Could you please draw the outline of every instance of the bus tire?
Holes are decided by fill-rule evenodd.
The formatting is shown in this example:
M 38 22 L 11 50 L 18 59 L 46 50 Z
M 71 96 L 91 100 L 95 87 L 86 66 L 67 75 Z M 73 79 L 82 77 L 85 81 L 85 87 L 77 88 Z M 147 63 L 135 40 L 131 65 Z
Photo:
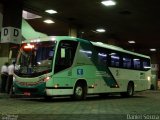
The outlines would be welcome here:
M 87 92 L 86 87 L 83 83 L 79 82 L 75 85 L 73 96 L 73 98 L 76 100 L 84 100 L 86 97 L 86 90 Z
M 134 83 L 130 82 L 129 81 L 127 88 L 127 92 L 122 92 L 121 95 L 123 97 L 132 97 L 134 94 Z

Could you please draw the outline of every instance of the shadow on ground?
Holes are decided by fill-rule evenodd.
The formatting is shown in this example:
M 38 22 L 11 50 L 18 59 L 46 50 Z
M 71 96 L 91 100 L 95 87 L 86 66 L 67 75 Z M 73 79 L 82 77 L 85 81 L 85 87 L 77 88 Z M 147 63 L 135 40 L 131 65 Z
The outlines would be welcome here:
M 57 102 L 55 103 L 60 102 L 78 102 L 80 101 L 74 100 L 70 97 L 66 96 L 68 97 L 54 97 L 50 100 L 47 100 L 42 97 L 22 97 L 12 98 L 10 99 L 15 99 L 25 101 L 29 101 L 44 102 Z M 120 99 L 135 99 L 139 98 L 137 99 L 143 98 L 147 98 L 147 96 L 140 95 L 136 95 L 132 97 L 128 98 L 121 97 L 120 95 L 110 95 L 106 97 L 101 97 L 98 95 L 88 95 L 86 99 L 81 101 L 81 102 L 84 101 L 82 102 L 91 101 L 96 101 L 105 100 Z

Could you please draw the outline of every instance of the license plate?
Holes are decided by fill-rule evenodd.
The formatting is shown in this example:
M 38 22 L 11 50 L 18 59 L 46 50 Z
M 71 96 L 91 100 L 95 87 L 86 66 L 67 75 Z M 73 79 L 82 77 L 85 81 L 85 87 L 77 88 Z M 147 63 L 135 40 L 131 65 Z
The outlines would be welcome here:
M 24 92 L 24 95 L 29 96 L 32 94 L 28 92 Z

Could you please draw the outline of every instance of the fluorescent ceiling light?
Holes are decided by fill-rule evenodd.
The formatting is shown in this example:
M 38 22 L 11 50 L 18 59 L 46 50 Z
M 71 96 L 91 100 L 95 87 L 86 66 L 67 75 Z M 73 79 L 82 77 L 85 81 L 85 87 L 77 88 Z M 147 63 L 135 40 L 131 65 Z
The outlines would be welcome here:
M 22 16 L 24 19 L 31 19 L 42 18 L 42 16 L 37 15 L 24 10 L 23 9 Z
M 43 21 L 46 22 L 44 23 L 51 24 L 55 22 L 49 19 Z
M 155 50 L 157 49 L 154 48 L 150 49 L 150 51 L 157 51 Z
M 116 2 L 111 0 L 106 0 L 108 1 L 102 1 L 101 3 L 106 6 L 111 6 L 116 5 Z
M 97 29 L 96 31 L 101 33 L 105 32 L 105 29 Z
M 136 42 L 134 41 L 128 41 L 128 43 L 133 44 Z
M 46 10 L 44 11 L 50 14 L 54 14 L 58 12 L 57 11 L 50 9 L 48 10 Z

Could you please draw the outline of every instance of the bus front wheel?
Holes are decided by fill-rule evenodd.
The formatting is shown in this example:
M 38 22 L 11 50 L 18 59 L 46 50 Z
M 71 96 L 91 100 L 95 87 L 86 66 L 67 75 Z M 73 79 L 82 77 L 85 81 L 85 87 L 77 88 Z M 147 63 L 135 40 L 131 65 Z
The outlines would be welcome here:
M 76 100 L 82 100 L 86 98 L 86 86 L 85 85 L 81 83 L 77 83 L 74 90 L 73 98 Z

